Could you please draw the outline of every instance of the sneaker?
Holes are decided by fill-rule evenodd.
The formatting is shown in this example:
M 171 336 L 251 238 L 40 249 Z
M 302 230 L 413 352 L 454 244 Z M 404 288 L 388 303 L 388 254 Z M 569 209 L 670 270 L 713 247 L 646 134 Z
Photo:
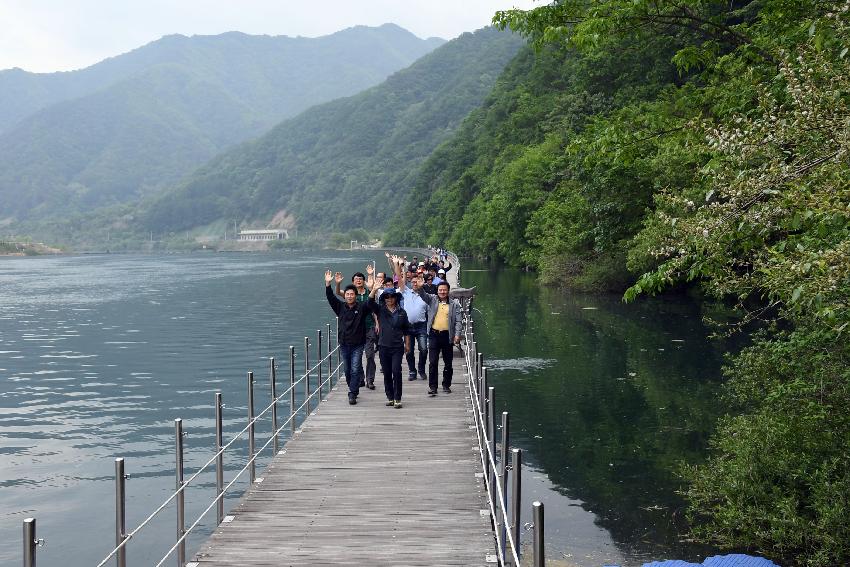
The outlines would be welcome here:
M 401 401 L 400 400 L 396 400 L 395 402 L 394 400 L 394 405 L 395 409 L 401 409 L 403 406 Z
M 432 397 L 437 395 L 437 390 L 435 389 L 429 389 L 428 394 L 428 395 Z
M 442 388 L 444 393 L 451 393 L 451 389 L 452 388 L 445 386 Z
M 413 381 L 417 380 L 417 378 L 416 374 L 410 374 L 408 378 L 409 381 Z
M 427 380 L 425 373 L 419 373 L 419 379 L 423 380 Z
M 389 407 L 389 406 L 393 406 L 395 405 L 395 401 L 393 400 L 388 400 L 385 405 Z
M 365 380 L 362 380 L 359 385 L 359 387 L 365 387 L 366 385 L 366 384 Z
M 369 389 L 374 390 L 375 388 L 374 382 L 370 381 L 371 382 L 367 382 L 366 387 Z
M 357 403 L 357 402 L 356 398 L 352 397 L 350 397 L 349 400 L 349 404 L 352 405 L 356 405 Z

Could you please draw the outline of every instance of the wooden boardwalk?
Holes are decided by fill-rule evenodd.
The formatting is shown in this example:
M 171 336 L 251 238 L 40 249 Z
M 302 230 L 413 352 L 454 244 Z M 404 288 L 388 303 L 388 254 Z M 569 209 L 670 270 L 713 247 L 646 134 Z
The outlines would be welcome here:
M 487 506 L 483 479 L 479 477 L 480 465 L 463 360 L 456 349 L 452 394 L 439 393 L 434 399 L 427 396 L 427 380 L 407 381 L 404 362 L 403 409 L 386 407 L 382 379 L 376 380 L 376 391 L 361 388 L 357 406 L 349 406 L 344 378 L 261 475 L 261 479 L 229 513 L 234 520 L 222 523 L 193 559 L 201 566 L 274 566 L 299 565 L 394 566 L 485 565 L 495 552 L 489 516 L 480 515 Z

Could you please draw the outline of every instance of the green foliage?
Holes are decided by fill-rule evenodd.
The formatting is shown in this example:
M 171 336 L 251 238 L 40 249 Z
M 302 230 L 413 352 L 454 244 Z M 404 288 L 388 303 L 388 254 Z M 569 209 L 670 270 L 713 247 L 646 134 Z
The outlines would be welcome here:
M 770 339 L 766 336 L 733 360 L 727 371 L 733 401 L 746 404 L 749 411 L 743 415 L 725 419 L 713 442 L 716 456 L 705 465 L 686 469 L 691 482 L 687 495 L 691 503 L 690 514 L 700 538 L 732 546 L 752 547 L 766 553 L 792 558 L 796 564 L 824 566 L 846 564 L 850 556 L 850 479 L 847 442 L 850 437 L 850 419 L 846 411 L 850 398 L 850 352 L 845 341 L 836 341 L 833 333 L 802 327 L 792 333 L 782 333 Z
M 387 240 L 392 243 L 445 242 L 461 252 L 497 257 L 513 264 L 540 268 L 546 280 L 563 284 L 580 282 L 581 271 L 597 262 L 608 266 L 585 280 L 595 286 L 606 273 L 612 276 L 600 287 L 624 286 L 625 267 L 611 264 L 611 259 L 625 257 L 625 241 L 637 231 L 657 186 L 688 174 L 685 165 L 697 159 L 675 143 L 686 136 L 682 115 L 694 110 L 667 92 L 679 77 L 670 60 L 680 43 L 674 37 L 624 38 L 592 53 L 543 46 L 538 52 L 527 48 L 512 62 L 482 107 L 467 117 L 458 135 L 436 151 L 423 165 L 410 196 L 388 230 Z M 416 221 L 421 210 L 435 211 L 423 224 Z M 666 130 L 682 133 L 677 137 L 658 134 Z
M 848 488 L 850 437 L 846 414 L 848 385 L 846 335 L 850 328 L 850 174 L 847 163 L 850 122 L 849 4 L 843 1 L 595 0 L 559 0 L 530 11 L 513 10 L 497 13 L 494 22 L 529 35 L 534 50 L 525 51 L 510 65 L 481 109 L 471 114 L 457 134 L 428 158 L 415 182 L 416 189 L 387 233 L 390 242 L 446 242 L 461 252 L 492 256 L 537 268 L 544 282 L 601 289 L 623 282 L 626 269 L 640 276 L 625 295 L 626 300 L 696 283 L 718 298 L 732 301 L 739 316 L 732 330 L 758 320 L 766 329 L 743 354 L 730 360 L 730 416 L 716 436 L 709 463 L 688 469 L 690 510 L 698 537 L 726 547 L 750 547 L 794 564 L 829 565 L 850 563 Z M 434 213 L 424 224 L 415 222 L 422 209 Z

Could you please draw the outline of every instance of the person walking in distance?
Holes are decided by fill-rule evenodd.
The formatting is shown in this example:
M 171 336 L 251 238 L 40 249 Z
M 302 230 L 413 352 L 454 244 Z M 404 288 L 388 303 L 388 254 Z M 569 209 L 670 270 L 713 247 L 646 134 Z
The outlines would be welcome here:
M 348 396 L 350 405 L 355 405 L 359 394 L 362 357 L 366 340 L 366 320 L 375 311 L 377 306 L 372 299 L 362 303 L 357 301 L 357 288 L 352 284 L 346 286 L 343 293 L 344 301 L 340 300 L 331 289 L 331 282 L 335 279 L 338 283 L 342 281 L 343 277 L 341 273 L 332 274 L 329 269 L 325 273 L 326 298 L 329 304 L 339 319 L 338 341 L 344 366 L 344 371 L 349 390 Z
M 378 336 L 379 354 L 384 380 L 385 392 L 387 399 L 387 406 L 393 406 L 399 410 L 402 406 L 402 371 L 401 366 L 402 356 L 410 350 L 410 339 L 407 334 L 408 320 L 406 312 L 400 305 L 401 294 L 393 288 L 385 288 L 381 294 L 377 306 L 378 325 L 380 330 Z M 370 299 L 373 303 L 380 286 L 375 283 L 370 294 Z
M 451 388 L 453 372 L 452 363 L 453 354 L 452 350 L 453 346 L 460 343 L 462 309 L 459 302 L 449 298 L 450 286 L 448 282 L 444 281 L 437 286 L 437 295 L 426 293 L 422 288 L 418 291 L 419 296 L 428 303 L 428 361 L 429 395 L 433 396 L 437 394 L 437 378 L 438 360 L 441 355 L 444 363 L 442 385 L 444 393 L 451 393 Z

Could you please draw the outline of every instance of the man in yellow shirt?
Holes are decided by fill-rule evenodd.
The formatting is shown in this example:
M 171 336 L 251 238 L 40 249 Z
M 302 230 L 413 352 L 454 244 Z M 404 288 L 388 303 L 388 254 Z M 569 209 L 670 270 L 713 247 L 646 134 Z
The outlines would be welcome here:
M 442 383 L 443 393 L 451 393 L 451 388 L 453 372 L 452 364 L 453 354 L 453 345 L 460 343 L 462 309 L 458 301 L 449 298 L 450 285 L 444 281 L 437 286 L 437 295 L 430 294 L 421 289 L 417 292 L 429 305 L 427 326 L 429 334 L 428 340 L 429 376 L 429 395 L 434 397 L 437 393 L 437 377 L 438 361 L 441 355 L 444 365 Z

